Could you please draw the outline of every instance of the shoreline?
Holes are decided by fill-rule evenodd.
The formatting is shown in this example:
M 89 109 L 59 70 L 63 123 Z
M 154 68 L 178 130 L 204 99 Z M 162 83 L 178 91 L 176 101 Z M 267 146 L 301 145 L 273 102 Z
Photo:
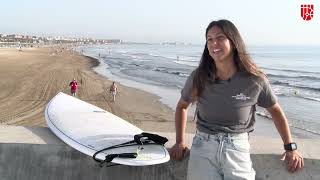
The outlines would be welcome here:
M 94 68 L 99 66 L 101 64 L 99 60 L 90 56 L 82 55 L 83 56 L 89 59 L 91 63 L 91 64 L 90 68 Z

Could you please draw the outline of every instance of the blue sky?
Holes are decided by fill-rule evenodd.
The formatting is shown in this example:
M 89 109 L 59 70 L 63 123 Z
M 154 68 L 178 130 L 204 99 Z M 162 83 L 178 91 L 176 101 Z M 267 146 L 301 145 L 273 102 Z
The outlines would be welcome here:
M 149 42 L 177 41 L 193 43 L 203 43 L 205 39 L 204 36 L 205 29 L 210 21 L 219 19 L 226 18 L 234 22 L 248 45 L 320 45 L 320 9 L 320 1 L 310 0 L 303 1 L 293 0 L 268 0 L 263 1 L 247 0 L 223 0 L 156 0 L 69 0 L 9 0 L 0 3 L 0 14 L 1 20 L 0 33 L 16 33 L 38 35 L 59 35 L 80 37 L 111 38 L 118 38 L 126 41 Z M 315 5 L 315 12 L 312 21 L 304 21 L 300 16 L 300 4 L 310 3 Z

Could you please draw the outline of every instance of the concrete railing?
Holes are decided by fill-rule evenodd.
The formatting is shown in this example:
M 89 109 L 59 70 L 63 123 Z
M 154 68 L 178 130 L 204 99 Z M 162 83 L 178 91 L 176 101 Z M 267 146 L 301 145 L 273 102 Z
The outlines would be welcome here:
M 186 175 L 188 156 L 182 161 L 171 161 L 167 163 L 158 165 L 141 167 L 120 166 L 104 167 L 100 168 L 92 159 L 92 158 L 77 151 L 62 142 L 47 128 L 36 127 L 6 126 L 0 126 L 0 180 L 87 180 L 130 179 L 135 180 L 186 179 Z M 301 139 L 297 140 L 299 146 L 305 158 L 305 167 L 302 171 L 292 174 L 286 171 L 284 162 L 279 160 L 282 152 L 280 139 L 261 137 L 251 137 L 252 153 L 251 157 L 257 174 L 256 179 L 300 179 L 306 180 L 309 179 L 320 179 L 320 151 L 318 150 L 320 146 L 320 141 L 312 139 Z M 168 148 L 172 145 L 175 137 L 174 133 L 158 133 L 169 138 Z M 193 134 L 187 134 L 188 143 L 191 144 Z

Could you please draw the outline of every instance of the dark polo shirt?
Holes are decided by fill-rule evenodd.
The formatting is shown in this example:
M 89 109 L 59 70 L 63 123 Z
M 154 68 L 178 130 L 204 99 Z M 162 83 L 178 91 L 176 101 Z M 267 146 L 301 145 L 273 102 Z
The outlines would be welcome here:
M 205 88 L 197 103 L 197 129 L 208 134 L 212 134 L 221 132 L 232 133 L 236 133 L 249 132 L 253 130 L 255 121 L 255 117 L 256 105 L 266 108 L 273 106 L 276 102 L 276 97 L 273 92 L 267 79 L 265 78 L 256 77 L 249 75 L 245 72 L 237 72 L 228 80 L 218 80 L 210 77 L 205 86 Z M 184 87 L 181 92 L 181 97 L 184 101 L 191 102 L 192 98 L 191 94 L 194 75 L 196 71 L 193 71 L 187 80 Z

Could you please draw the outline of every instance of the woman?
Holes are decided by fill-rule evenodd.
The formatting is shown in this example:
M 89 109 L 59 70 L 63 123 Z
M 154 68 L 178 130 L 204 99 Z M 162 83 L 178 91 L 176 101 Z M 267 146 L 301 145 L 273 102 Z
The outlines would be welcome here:
M 252 61 L 246 50 L 245 45 L 237 29 L 233 23 L 227 20 L 212 21 L 206 29 L 206 43 L 199 66 L 190 75 L 181 93 L 181 97 L 177 105 L 175 117 L 176 123 L 176 143 L 170 150 L 171 157 L 178 160 L 183 158 L 186 148 L 184 137 L 187 118 L 187 109 L 190 103 L 197 103 L 197 131 L 191 149 L 188 170 L 188 179 L 255 179 L 255 171 L 253 170 L 249 152 L 250 146 L 248 139 L 248 133 L 252 131 L 255 121 L 255 117 L 256 105 L 266 108 L 272 117 L 285 146 L 285 157 L 289 171 L 294 172 L 300 169 L 304 166 L 303 158 L 297 150 L 296 145 L 292 140 L 287 120 L 271 89 L 270 85 L 265 75 Z
M 113 81 L 112 85 L 110 87 L 110 93 L 111 93 L 113 98 L 113 102 L 115 102 L 115 98 L 117 94 L 118 88 L 115 82 Z

